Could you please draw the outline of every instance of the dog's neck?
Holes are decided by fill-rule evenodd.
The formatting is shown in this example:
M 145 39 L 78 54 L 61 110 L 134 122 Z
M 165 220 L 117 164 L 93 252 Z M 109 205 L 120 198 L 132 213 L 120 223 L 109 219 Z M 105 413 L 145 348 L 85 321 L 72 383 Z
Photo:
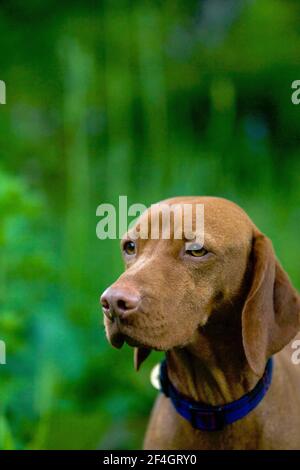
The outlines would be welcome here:
M 210 324 L 203 328 L 199 328 L 191 344 L 182 348 L 174 348 L 166 354 L 169 378 L 180 393 L 194 400 L 213 405 L 222 405 L 236 400 L 254 388 L 260 378 L 251 371 L 246 359 L 243 348 L 241 334 L 241 327 L 238 321 L 231 324 Z

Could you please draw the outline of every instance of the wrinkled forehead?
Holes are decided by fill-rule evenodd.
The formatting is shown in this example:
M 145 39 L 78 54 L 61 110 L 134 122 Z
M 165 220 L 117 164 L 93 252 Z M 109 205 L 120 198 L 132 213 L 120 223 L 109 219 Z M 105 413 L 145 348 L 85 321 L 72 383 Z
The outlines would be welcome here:
M 134 226 L 127 234 L 133 238 L 149 240 L 158 239 L 166 239 L 175 240 L 179 239 L 188 240 L 194 240 L 205 243 L 221 245 L 248 243 L 252 238 L 253 229 L 254 225 L 244 211 L 234 204 L 229 201 L 215 198 L 200 198 L 196 199 L 188 198 L 186 200 L 180 201 L 175 199 L 152 205 L 148 210 L 143 213 Z

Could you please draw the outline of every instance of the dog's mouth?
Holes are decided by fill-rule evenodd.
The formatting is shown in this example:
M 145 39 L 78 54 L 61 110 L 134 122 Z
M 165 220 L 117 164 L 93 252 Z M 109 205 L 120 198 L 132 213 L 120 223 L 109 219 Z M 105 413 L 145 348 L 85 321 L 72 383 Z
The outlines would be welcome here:
M 132 347 L 148 347 L 144 343 L 133 335 L 131 331 L 129 332 L 129 328 L 127 328 L 118 321 L 114 321 L 113 323 L 110 322 L 106 324 L 106 330 L 108 339 L 112 346 L 118 349 L 122 348 L 123 344 L 126 343 Z
M 122 348 L 123 345 L 125 341 L 125 338 L 123 334 L 119 331 L 114 331 L 116 332 L 111 333 L 108 338 L 113 347 L 117 348 L 118 349 Z
M 145 347 L 145 345 L 139 341 L 133 338 L 132 337 L 122 333 L 123 332 L 119 331 L 117 332 L 116 332 L 110 336 L 110 341 L 112 345 L 113 346 L 119 349 L 122 348 L 123 344 L 126 343 L 130 346 L 133 347 Z
M 105 318 L 105 326 L 107 338 L 111 345 L 117 349 L 121 349 L 125 343 L 134 348 L 144 348 L 153 350 L 161 352 L 162 351 L 167 351 L 175 347 L 182 348 L 186 346 L 191 340 L 189 339 L 185 341 L 178 343 L 173 344 L 169 342 L 163 341 L 154 341 L 152 337 L 150 340 L 149 336 L 143 337 L 137 329 L 132 327 L 132 325 L 126 325 L 117 318 L 112 321 Z

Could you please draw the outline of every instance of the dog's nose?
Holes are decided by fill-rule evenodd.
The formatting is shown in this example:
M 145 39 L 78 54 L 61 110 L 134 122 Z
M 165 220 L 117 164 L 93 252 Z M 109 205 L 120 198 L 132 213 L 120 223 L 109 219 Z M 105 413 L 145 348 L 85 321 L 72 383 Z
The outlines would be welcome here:
M 102 303 L 103 312 L 111 321 L 116 317 L 121 318 L 126 314 L 136 311 L 141 299 L 139 294 L 136 291 L 127 289 L 126 290 L 118 288 L 110 287 L 103 293 L 100 299 L 101 305 Z

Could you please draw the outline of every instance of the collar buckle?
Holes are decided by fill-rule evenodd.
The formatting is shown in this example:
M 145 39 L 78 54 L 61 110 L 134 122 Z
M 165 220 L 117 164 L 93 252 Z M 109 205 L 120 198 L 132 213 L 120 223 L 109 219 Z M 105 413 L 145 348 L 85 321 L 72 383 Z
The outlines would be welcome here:
M 194 404 L 189 404 L 190 420 L 191 425 L 195 428 L 206 431 L 211 430 L 218 431 L 216 430 L 221 430 L 225 427 L 226 423 L 225 413 L 222 407 L 217 407 L 213 410 L 200 410 L 199 407 L 192 405 Z

